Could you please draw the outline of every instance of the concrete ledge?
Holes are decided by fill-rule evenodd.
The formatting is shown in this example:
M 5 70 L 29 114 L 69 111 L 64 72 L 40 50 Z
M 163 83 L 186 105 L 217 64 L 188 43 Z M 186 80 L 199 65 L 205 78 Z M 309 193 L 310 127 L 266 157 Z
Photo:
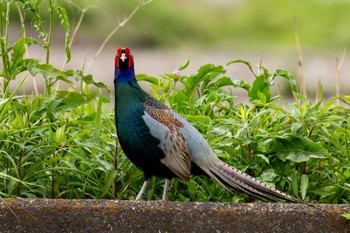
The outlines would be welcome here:
M 183 203 L 178 202 L 144 201 L 139 202 L 129 201 L 101 200 L 65 200 L 43 199 L 1 199 L 0 204 L 0 232 L 95 232 L 192 232 L 209 233 L 218 232 L 313 232 L 350 232 L 350 221 L 339 215 L 345 212 L 350 213 L 350 205 L 317 205 L 313 207 L 303 204 L 283 204 L 275 203 L 253 204 L 218 203 L 195 203 L 191 202 Z

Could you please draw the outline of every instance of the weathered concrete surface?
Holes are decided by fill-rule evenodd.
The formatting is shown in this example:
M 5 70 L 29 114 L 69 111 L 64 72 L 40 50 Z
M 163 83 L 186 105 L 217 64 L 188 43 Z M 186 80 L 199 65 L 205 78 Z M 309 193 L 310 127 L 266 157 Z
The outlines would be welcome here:
M 350 205 L 317 205 L 316 208 L 303 204 L 280 204 L 276 203 L 256 204 L 210 203 L 188 203 L 153 201 L 143 201 L 139 202 L 129 201 L 99 200 L 63 200 L 41 199 L 1 199 L 0 204 L 0 232 L 95 232 L 192 232 L 209 233 L 218 232 L 322 232 L 350 232 L 350 221 L 339 215 L 345 212 L 350 213 Z

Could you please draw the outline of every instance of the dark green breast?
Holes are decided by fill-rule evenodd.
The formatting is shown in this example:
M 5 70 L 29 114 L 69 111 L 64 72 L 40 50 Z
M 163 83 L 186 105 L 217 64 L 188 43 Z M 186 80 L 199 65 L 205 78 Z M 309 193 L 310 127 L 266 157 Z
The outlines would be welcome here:
M 159 161 L 165 157 L 163 152 L 159 146 L 160 140 L 152 136 L 148 127 L 144 121 L 142 116 L 145 114 L 145 103 L 149 101 L 149 96 L 137 85 L 130 85 L 130 83 L 116 85 L 115 92 L 116 90 L 115 97 L 116 123 L 119 142 L 124 152 L 131 161 L 145 173 L 145 178 L 149 178 L 154 175 L 160 177 L 171 178 L 175 176 L 169 169 Z

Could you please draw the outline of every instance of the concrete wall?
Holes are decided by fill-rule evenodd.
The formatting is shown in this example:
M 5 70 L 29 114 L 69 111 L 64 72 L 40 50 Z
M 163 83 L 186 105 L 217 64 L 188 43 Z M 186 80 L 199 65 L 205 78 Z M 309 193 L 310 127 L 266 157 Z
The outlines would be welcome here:
M 191 202 L 183 203 L 178 202 L 146 201 L 137 202 L 131 201 L 99 200 L 63 200 L 41 199 L 1 199 L 0 204 L 0 232 L 95 232 L 198 232 L 202 233 L 209 232 L 315 232 L 350 232 L 350 221 L 339 215 L 345 212 L 350 213 L 350 205 L 315 205 L 315 207 L 303 204 L 283 204 L 275 203 L 253 204 L 218 203 L 195 203 Z

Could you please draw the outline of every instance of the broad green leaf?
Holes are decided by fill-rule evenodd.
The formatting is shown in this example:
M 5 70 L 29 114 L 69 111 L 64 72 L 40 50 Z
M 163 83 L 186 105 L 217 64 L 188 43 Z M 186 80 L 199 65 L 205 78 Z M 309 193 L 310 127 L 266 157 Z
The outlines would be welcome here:
M 290 160 L 297 163 L 303 162 L 307 161 L 312 158 L 325 158 L 329 153 L 320 145 L 307 138 L 298 137 L 294 136 L 290 136 L 286 138 L 279 138 L 274 140 L 273 145 L 276 151 L 278 158 L 285 162 L 286 160 Z
M 307 174 L 303 174 L 301 177 L 300 188 L 301 192 L 301 196 L 303 200 L 305 199 L 308 186 L 309 182 L 309 176 Z
M 248 92 L 248 96 L 250 97 L 250 102 L 254 103 L 253 102 L 259 99 L 264 105 L 264 101 L 260 100 L 258 92 L 259 92 L 263 93 L 265 97 L 264 99 L 266 100 L 265 103 L 271 102 L 270 101 L 270 87 L 266 81 L 266 79 L 264 75 L 259 75 L 255 80 L 251 88 Z
M 187 79 L 182 81 L 185 86 L 184 93 L 187 96 L 191 95 L 195 89 L 200 87 L 201 82 L 205 82 L 207 83 L 220 74 L 224 74 L 227 70 L 224 70 L 222 66 L 216 66 L 212 64 L 207 64 L 202 66 L 198 69 L 198 70 L 197 74 L 191 76 Z
M 199 115 L 194 116 L 192 115 L 184 115 L 185 118 L 191 122 L 195 122 L 204 124 L 205 125 L 210 125 L 211 123 L 211 118 L 209 116 Z
M 230 61 L 226 64 L 227 66 L 235 63 L 241 63 L 246 65 L 247 66 L 254 76 L 256 76 L 252 68 L 252 67 L 251 63 L 245 60 L 240 59 L 236 59 L 231 61 Z
M 72 84 L 72 80 L 71 82 L 68 78 L 68 74 L 56 68 L 50 64 L 39 64 L 39 61 L 34 59 L 26 59 L 24 60 L 28 71 L 29 71 L 31 75 L 35 77 L 37 74 L 41 74 L 46 78 L 55 78 L 53 79 L 61 80 L 69 84 Z
M 264 102 L 259 99 L 257 99 L 249 101 L 256 106 L 261 107 L 262 107 L 267 103 L 265 102 Z
M 259 101 L 260 99 L 262 103 L 266 104 L 267 102 L 266 96 L 261 92 L 259 91 L 258 90 L 257 95 L 259 99 Z
M 158 85 L 158 78 L 154 77 L 155 76 L 151 76 L 144 74 L 137 74 L 136 77 L 137 80 L 140 81 L 145 81 L 150 83 L 154 85 Z
M 292 191 L 294 195 L 294 196 L 298 197 L 299 196 L 298 193 L 299 189 L 298 188 L 298 171 L 294 171 L 294 173 L 292 173 L 291 180 L 292 187 Z
M 233 86 L 233 82 L 232 82 L 231 78 L 227 77 L 224 77 L 220 78 L 213 83 L 213 84 L 216 88 L 220 88 L 226 86 Z
M 255 157 L 258 157 L 262 159 L 268 164 L 270 163 L 269 160 L 270 159 L 263 154 L 256 154 Z
M 248 91 L 252 88 L 251 87 L 250 84 L 242 80 L 235 80 L 232 82 L 234 87 L 239 87 L 244 89 Z
M 23 58 L 25 51 L 25 38 L 20 38 L 22 39 L 17 40 L 13 46 L 12 47 L 13 53 L 12 51 L 11 62 L 12 63 L 9 71 L 11 75 L 11 76 L 16 74 L 17 73 L 16 70 L 20 68 L 19 66 L 23 59 Z
M 278 158 L 285 162 L 286 160 L 290 160 L 294 162 L 299 163 L 307 161 L 311 159 L 312 158 L 325 158 L 323 155 L 323 153 L 306 151 L 301 149 L 286 149 L 278 153 L 277 151 L 277 154 Z
M 61 99 L 60 105 L 56 108 L 56 111 L 64 110 L 65 109 L 72 108 L 85 104 L 89 102 L 95 98 L 97 93 L 95 91 L 95 94 L 89 96 L 83 93 L 81 93 L 70 91 L 58 91 L 56 99 Z
M 9 69 L 10 76 L 14 76 L 23 71 L 26 70 L 25 62 L 24 55 L 26 50 L 25 45 L 29 46 L 34 43 L 37 44 L 39 43 L 34 39 L 32 38 L 23 38 L 23 37 L 19 39 L 8 49 L 12 50 L 11 63 L 11 65 Z
M 290 85 L 293 92 L 298 92 L 297 84 L 295 79 L 292 74 L 285 70 L 281 69 L 277 69 L 273 75 L 273 78 L 277 76 L 278 76 L 282 77 L 286 79 Z
M 108 92 L 110 91 L 106 85 L 102 82 L 96 82 L 93 78 L 91 74 L 85 75 L 83 74 L 81 70 L 68 70 L 63 73 L 68 77 L 73 77 L 78 81 L 82 81 L 87 84 L 91 84 L 95 86 L 96 87 L 104 89 L 108 91 Z
M 260 176 L 264 181 L 269 182 L 273 182 L 277 176 L 277 175 L 274 170 L 275 169 L 270 168 L 272 169 L 268 169 L 263 172 Z

